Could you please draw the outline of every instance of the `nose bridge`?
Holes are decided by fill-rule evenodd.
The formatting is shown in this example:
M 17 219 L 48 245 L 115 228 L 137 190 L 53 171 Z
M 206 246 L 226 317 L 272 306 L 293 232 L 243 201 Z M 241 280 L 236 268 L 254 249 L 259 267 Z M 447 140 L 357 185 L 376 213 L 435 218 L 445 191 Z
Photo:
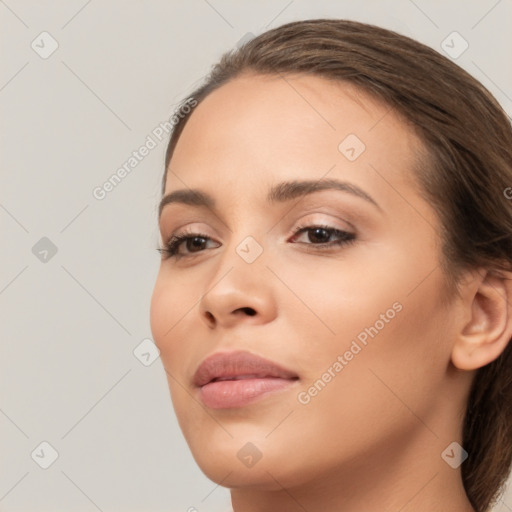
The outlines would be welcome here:
M 223 249 L 216 262 L 215 272 L 202 297 L 200 307 L 202 315 L 206 315 L 209 322 L 214 321 L 221 323 L 231 323 L 243 313 L 249 316 L 256 317 L 261 321 L 269 321 L 275 313 L 275 299 L 272 292 L 265 265 L 266 261 L 266 254 L 262 243 L 255 237 L 262 238 L 261 229 L 258 234 L 252 235 L 239 222 L 230 234 L 229 242 L 225 243 Z
M 212 291 L 216 289 L 219 293 L 223 288 L 227 289 L 223 292 L 231 291 L 240 295 L 253 295 L 257 294 L 258 288 L 265 283 L 264 275 L 266 255 L 263 244 L 258 241 L 255 236 L 246 234 L 238 235 L 233 231 L 230 242 L 225 246 L 225 250 L 219 255 L 218 266 L 216 273 L 211 286 L 213 286 Z
M 248 212 L 248 204 L 253 204 L 249 202 L 242 203 L 238 201 L 236 205 L 231 207 L 230 218 L 235 219 L 231 226 L 226 247 L 226 252 L 222 254 L 221 259 L 226 259 L 227 265 L 234 265 L 248 271 L 261 266 L 262 261 L 266 259 L 265 254 L 264 245 L 268 228 L 263 221 L 263 212 L 252 210 L 252 212 Z

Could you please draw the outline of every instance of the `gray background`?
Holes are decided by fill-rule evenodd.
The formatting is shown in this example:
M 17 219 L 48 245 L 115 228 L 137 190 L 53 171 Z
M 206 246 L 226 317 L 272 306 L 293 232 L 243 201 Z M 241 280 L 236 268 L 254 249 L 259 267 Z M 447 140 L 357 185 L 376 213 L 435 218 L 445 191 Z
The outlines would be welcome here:
M 470 45 L 455 61 L 484 83 L 512 116 L 512 0 L 452 1 L 401 0 L 391 1 L 252 1 L 216 0 L 168 1 L 74 0 L 49 2 L 0 0 L 1 42 L 0 98 L 1 142 L 0 218 L 2 233 L 0 278 L 1 335 L 0 380 L 0 511 L 185 511 L 193 506 L 199 511 L 221 511 L 229 508 L 229 493 L 206 478 L 195 465 L 174 416 L 164 372 L 159 357 L 151 363 L 135 349 L 150 336 L 149 301 L 159 265 L 156 213 L 166 140 L 158 144 L 102 201 L 93 197 L 93 189 L 103 184 L 146 140 L 156 127 L 171 116 L 179 100 L 193 89 L 217 59 L 250 31 L 255 34 L 292 20 L 320 17 L 341 17 L 374 23 L 408 35 L 443 52 L 442 41 L 456 30 Z M 54 447 L 59 456 L 47 470 L 40 467 L 51 456 L 43 441 Z M 51 50 L 51 41 L 42 32 L 47 30 L 60 46 L 45 59 L 39 54 Z M 512 511 L 511 494 L 495 510 Z M 58 250 L 53 256 L 49 243 L 46 236 Z

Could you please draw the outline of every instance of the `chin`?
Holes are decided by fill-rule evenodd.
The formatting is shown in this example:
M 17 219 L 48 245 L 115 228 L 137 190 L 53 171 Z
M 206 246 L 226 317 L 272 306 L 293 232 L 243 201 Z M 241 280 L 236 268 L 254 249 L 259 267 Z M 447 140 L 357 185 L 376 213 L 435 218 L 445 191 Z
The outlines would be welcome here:
M 259 436 L 259 440 L 251 441 L 247 439 L 254 439 L 258 436 L 240 436 L 236 429 L 232 429 L 233 439 L 222 432 L 223 439 L 206 438 L 191 440 L 189 446 L 195 461 L 207 478 L 224 487 L 234 488 L 247 486 L 270 491 L 282 489 L 282 486 L 291 487 L 298 486 L 309 480 L 303 469 L 308 467 L 308 461 L 295 457 L 290 457 L 281 439 L 277 444 L 265 439 L 265 433 Z
M 276 491 L 282 489 L 283 484 L 287 487 L 299 484 L 299 482 L 292 481 L 288 478 L 284 478 L 280 470 L 275 461 L 264 463 L 262 459 L 254 467 L 246 467 L 237 460 L 233 461 L 231 456 L 228 463 L 219 462 L 219 459 L 215 460 L 204 460 L 200 457 L 195 457 L 196 462 L 205 476 L 217 484 L 224 487 L 233 488 L 251 487 L 255 489 L 270 491 Z

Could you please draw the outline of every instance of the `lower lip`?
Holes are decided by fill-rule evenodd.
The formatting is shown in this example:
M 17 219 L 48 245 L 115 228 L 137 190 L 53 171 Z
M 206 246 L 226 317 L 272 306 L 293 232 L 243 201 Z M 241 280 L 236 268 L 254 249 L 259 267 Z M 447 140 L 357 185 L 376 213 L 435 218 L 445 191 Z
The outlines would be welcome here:
M 200 389 L 200 398 L 206 406 L 214 409 L 242 407 L 258 400 L 264 396 L 268 396 L 272 393 L 285 389 L 292 385 L 298 379 L 268 378 L 251 378 L 247 379 L 216 381 L 203 385 Z

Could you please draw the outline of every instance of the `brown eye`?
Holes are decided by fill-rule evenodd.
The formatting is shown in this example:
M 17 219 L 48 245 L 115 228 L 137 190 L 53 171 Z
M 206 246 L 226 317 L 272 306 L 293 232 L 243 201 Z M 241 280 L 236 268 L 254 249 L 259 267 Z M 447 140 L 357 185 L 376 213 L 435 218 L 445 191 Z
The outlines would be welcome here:
M 202 252 L 208 241 L 214 241 L 206 235 L 199 233 L 182 233 L 180 234 L 172 235 L 168 242 L 161 248 L 156 249 L 164 256 L 164 260 L 171 257 L 177 258 L 176 259 L 189 256 L 191 254 Z M 180 246 L 184 246 L 186 250 L 185 252 L 180 252 Z
M 330 247 L 336 245 L 340 245 L 351 242 L 354 242 L 356 238 L 355 234 L 328 226 L 301 226 L 296 230 L 293 238 L 295 239 L 300 238 L 301 234 L 306 234 L 307 241 L 298 243 L 306 243 L 306 245 L 314 245 Z M 330 241 L 328 240 L 334 236 L 339 240 Z
M 331 234 L 329 231 L 324 228 L 313 228 L 309 230 L 308 231 L 309 240 L 315 243 L 324 243 L 328 242 L 329 238 L 330 238 Z
M 188 251 L 192 252 L 196 252 L 196 250 L 200 250 L 205 247 L 203 246 L 206 244 L 206 240 L 208 240 L 204 237 L 188 237 L 185 241 L 185 245 Z

